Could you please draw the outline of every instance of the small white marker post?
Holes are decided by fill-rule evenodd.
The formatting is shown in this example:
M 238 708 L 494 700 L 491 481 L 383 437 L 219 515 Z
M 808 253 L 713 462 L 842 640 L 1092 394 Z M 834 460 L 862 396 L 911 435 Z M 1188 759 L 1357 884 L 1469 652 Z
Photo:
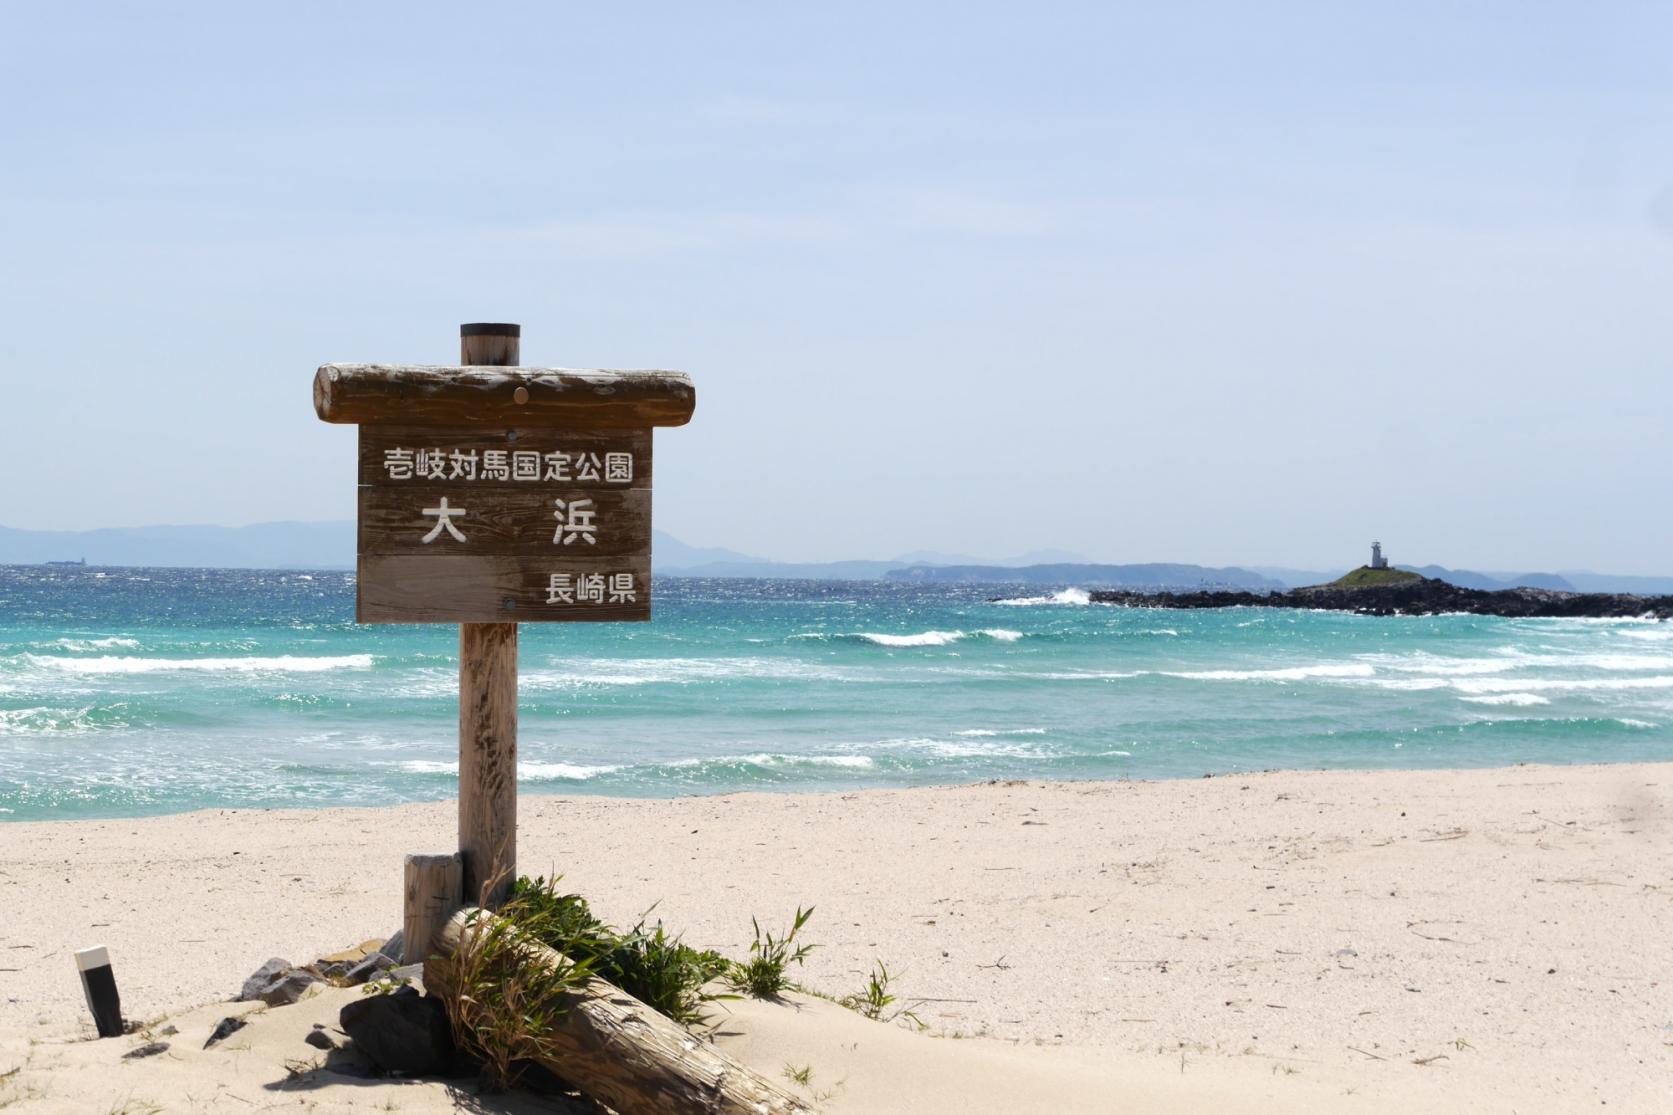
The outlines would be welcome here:
M 101 1038 L 122 1036 L 123 1030 L 120 1001 L 107 947 L 103 945 L 77 951 L 74 955 L 88 1005 Z

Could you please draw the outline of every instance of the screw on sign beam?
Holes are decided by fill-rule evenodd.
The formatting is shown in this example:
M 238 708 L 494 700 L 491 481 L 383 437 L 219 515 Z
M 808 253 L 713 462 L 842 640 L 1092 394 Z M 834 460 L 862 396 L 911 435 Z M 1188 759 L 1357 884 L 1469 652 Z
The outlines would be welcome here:
M 364 623 L 460 623 L 460 838 L 466 900 L 498 907 L 515 875 L 517 664 L 519 622 L 645 621 L 650 618 L 652 428 L 688 423 L 695 405 L 695 389 L 683 373 L 521 367 L 519 325 L 480 322 L 461 326 L 461 366 L 330 364 L 318 369 L 312 394 L 321 420 L 359 426 L 357 582 L 356 619 Z

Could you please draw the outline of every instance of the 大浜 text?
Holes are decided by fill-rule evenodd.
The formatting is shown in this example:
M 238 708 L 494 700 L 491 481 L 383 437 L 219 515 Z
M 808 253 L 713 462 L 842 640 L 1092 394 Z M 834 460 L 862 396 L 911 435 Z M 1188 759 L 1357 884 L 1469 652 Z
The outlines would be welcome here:
M 630 484 L 634 476 L 634 458 L 630 452 L 607 452 L 515 450 L 486 449 L 396 448 L 384 450 L 382 466 L 389 480 L 440 481 L 472 481 Z

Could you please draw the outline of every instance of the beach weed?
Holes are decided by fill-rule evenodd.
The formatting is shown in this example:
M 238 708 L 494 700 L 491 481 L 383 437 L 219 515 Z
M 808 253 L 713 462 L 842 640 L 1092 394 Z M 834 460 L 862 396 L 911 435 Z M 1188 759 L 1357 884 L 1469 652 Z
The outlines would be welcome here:
M 798 1067 L 786 1062 L 782 1070 L 785 1077 L 789 1080 L 804 1087 L 810 1084 L 812 1073 L 811 1065 L 805 1065 Z
M 841 1000 L 842 1004 L 873 1020 L 882 1020 L 884 1011 L 897 1000 L 888 990 L 892 977 L 883 961 L 877 958 L 865 989 L 859 994 L 849 996 Z
M 752 917 L 755 939 L 750 948 L 750 958 L 746 961 L 733 964 L 727 977 L 735 989 L 757 998 L 773 998 L 796 986 L 788 979 L 787 969 L 790 964 L 801 966 L 815 946 L 795 943 L 799 934 L 813 914 L 814 906 L 803 909 L 798 906 L 791 928 L 783 935 L 775 935 L 770 931 L 763 934 L 758 919 Z
M 897 998 L 889 989 L 897 973 L 891 973 L 882 959 L 876 959 L 866 987 L 862 992 L 836 1000 L 841 1005 L 855 1011 L 872 1020 L 891 1022 L 901 1018 L 909 1019 L 920 1031 L 929 1028 L 910 1008 L 901 1008 L 889 1013 L 888 1008 L 897 1002 Z
M 559 891 L 560 875 L 550 879 L 521 877 L 512 890 L 513 907 L 507 912 L 532 938 L 574 960 L 590 963 L 593 974 L 615 985 L 682 1026 L 695 1027 L 707 1022 L 706 1004 L 729 996 L 709 992 L 705 986 L 729 970 L 731 962 L 714 951 L 691 948 L 677 935 L 671 935 L 660 920 L 650 925 L 648 910 L 630 930 L 622 933 L 593 916 L 585 898 Z

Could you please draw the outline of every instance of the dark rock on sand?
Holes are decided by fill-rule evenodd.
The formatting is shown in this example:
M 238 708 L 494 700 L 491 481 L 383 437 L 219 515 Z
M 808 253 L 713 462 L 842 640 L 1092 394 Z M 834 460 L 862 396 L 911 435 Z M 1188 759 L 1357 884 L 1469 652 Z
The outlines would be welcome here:
M 205 1049 L 223 1040 L 249 1024 L 242 1018 L 230 1016 L 222 1019 L 217 1025 L 204 1045 Z
M 341 1009 L 339 1027 L 352 1039 L 355 1049 L 384 1071 L 413 1075 L 447 1075 L 454 1071 L 457 1055 L 444 1006 L 434 997 L 420 995 L 415 988 L 403 987 L 389 994 L 368 996 L 347 1004 Z
M 292 969 L 281 974 L 268 984 L 258 990 L 254 998 L 271 1006 L 281 1006 L 295 1004 L 311 986 L 322 982 L 319 977 L 305 969 Z
M 257 999 L 261 990 L 269 985 L 292 967 L 288 960 L 274 957 L 270 959 L 247 978 L 244 982 L 240 993 L 237 997 L 237 1001 L 252 1001 Z
M 167 1051 L 170 1047 L 168 1043 L 153 1041 L 135 1048 L 123 1054 L 123 1059 L 141 1059 L 160 1054 Z
M 352 985 L 362 984 L 397 966 L 397 962 L 380 952 L 375 952 L 348 970 L 342 977 L 345 983 Z

